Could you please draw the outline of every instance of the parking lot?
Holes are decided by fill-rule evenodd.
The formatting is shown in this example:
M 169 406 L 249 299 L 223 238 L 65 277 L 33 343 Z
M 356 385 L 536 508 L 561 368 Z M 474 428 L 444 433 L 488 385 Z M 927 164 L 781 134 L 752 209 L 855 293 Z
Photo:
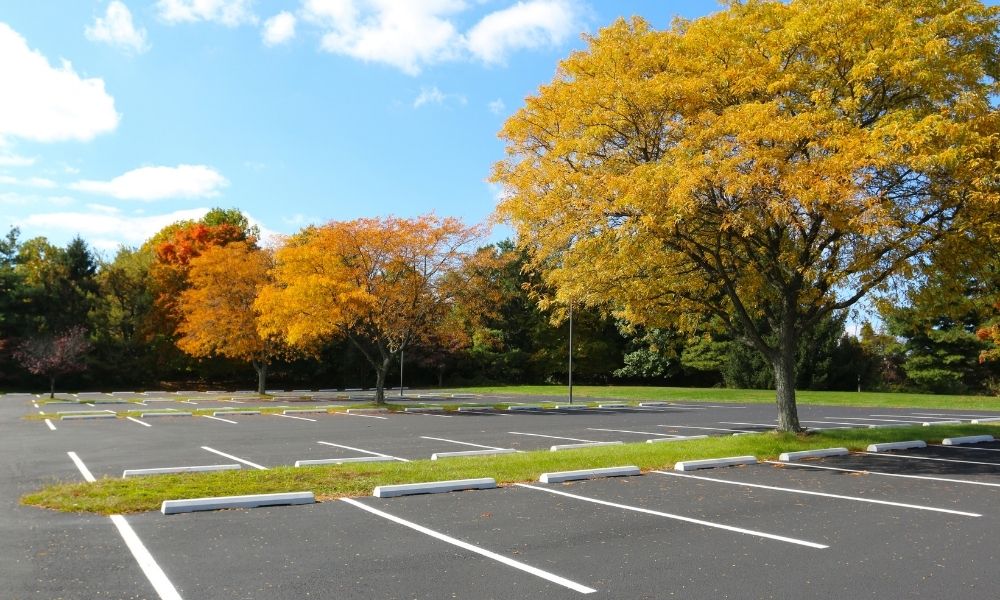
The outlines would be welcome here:
M 613 598 L 700 598 L 991 597 L 1000 586 L 996 565 L 1000 520 L 1000 444 L 927 448 L 884 454 L 861 453 L 794 464 L 767 463 L 686 473 L 666 472 L 562 484 L 522 484 L 491 490 L 382 499 L 369 497 L 307 505 L 173 515 L 142 513 L 120 518 L 56 513 L 17 505 L 17 497 L 50 481 L 122 476 L 123 470 L 234 463 L 245 469 L 265 469 L 302 460 L 380 456 L 398 460 L 425 459 L 438 452 L 499 448 L 529 451 L 564 444 L 730 434 L 774 428 L 773 406 L 682 402 L 653 407 L 428 413 L 242 415 L 81 420 L 24 420 L 29 413 L 81 410 L 124 410 L 120 405 L 104 403 L 122 396 L 92 397 L 94 406 L 37 405 L 37 397 L 6 396 L 0 404 L 0 443 L 7 459 L 0 494 L 3 539 L 0 577 L 11 598 L 569 598 L 584 595 Z M 990 412 L 853 408 L 801 406 L 802 425 L 819 429 L 998 417 Z M 253 407 L 255 400 L 238 395 L 190 394 L 183 401 L 164 393 L 144 396 L 142 410 Z M 351 402 L 317 392 L 313 402 L 288 401 L 290 410 Z M 408 407 L 439 401 L 415 391 L 406 391 Z M 484 396 L 460 400 L 489 405 L 512 398 Z M 552 399 L 518 398 L 525 403 Z

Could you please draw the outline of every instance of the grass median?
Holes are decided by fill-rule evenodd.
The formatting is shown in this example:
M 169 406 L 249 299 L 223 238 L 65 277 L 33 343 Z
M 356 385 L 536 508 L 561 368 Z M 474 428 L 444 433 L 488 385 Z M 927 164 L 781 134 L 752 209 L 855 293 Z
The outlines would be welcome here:
M 150 476 L 126 479 L 103 478 L 94 483 L 55 483 L 21 498 L 22 504 L 62 511 L 113 514 L 157 510 L 163 500 L 312 490 L 320 501 L 343 497 L 370 495 L 374 486 L 383 485 L 481 477 L 492 477 L 502 484 L 536 480 L 544 472 L 631 465 L 645 470 L 671 468 L 677 461 L 745 455 L 753 455 L 762 460 L 775 458 L 783 452 L 835 447 L 863 450 L 868 444 L 916 439 L 937 442 L 946 437 L 1000 433 L 1000 425 L 943 425 L 930 427 L 832 430 L 799 435 L 767 433 L 648 444 L 639 443 L 555 452 L 535 451 L 507 455 L 384 463 L 363 463 L 295 468 L 279 467 L 264 471 L 249 470 Z
M 1000 411 L 1000 396 L 945 395 L 893 392 L 860 392 L 800 390 L 796 392 L 797 403 L 801 405 L 814 405 L 930 409 L 971 410 L 987 410 Z M 741 403 L 774 404 L 776 393 L 772 390 L 760 390 L 717 388 L 694 388 L 639 386 L 574 386 L 574 397 L 580 399 L 610 399 L 634 401 L 695 401 L 721 403 Z M 461 388 L 450 390 L 455 392 L 517 396 L 546 396 L 564 401 L 567 394 L 567 386 L 547 385 L 516 385 Z

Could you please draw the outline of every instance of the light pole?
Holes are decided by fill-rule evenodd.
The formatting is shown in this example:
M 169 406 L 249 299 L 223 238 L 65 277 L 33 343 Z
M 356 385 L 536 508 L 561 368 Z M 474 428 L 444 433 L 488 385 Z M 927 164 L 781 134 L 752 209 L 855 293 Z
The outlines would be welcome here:
M 568 356 L 568 391 L 569 403 L 573 404 L 573 306 L 571 301 L 569 307 L 569 333 Z

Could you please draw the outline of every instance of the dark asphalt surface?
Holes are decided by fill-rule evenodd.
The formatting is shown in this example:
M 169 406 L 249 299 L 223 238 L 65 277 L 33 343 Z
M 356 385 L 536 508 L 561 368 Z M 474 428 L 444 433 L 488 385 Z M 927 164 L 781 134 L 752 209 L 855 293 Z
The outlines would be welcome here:
M 595 590 L 594 598 L 980 598 L 997 596 L 1000 522 L 1000 443 L 960 448 L 932 447 L 880 456 L 858 454 L 808 463 L 810 467 L 755 466 L 699 471 L 689 478 L 655 474 L 617 479 L 389 499 L 359 498 L 366 506 Z M 363 456 L 365 451 L 412 459 L 484 446 L 531 450 L 580 440 L 633 442 L 664 435 L 726 434 L 763 429 L 775 421 L 771 405 L 688 404 L 660 409 L 496 414 L 431 415 L 395 414 L 382 419 L 340 415 L 300 415 L 315 421 L 266 416 L 234 416 L 235 424 L 198 417 L 149 418 L 149 428 L 127 420 L 53 421 L 56 430 L 22 416 L 36 412 L 30 396 L 0 396 L 0 540 L 0 599 L 159 597 L 108 517 L 56 513 L 17 505 L 18 496 L 54 480 L 77 481 L 82 477 L 66 454 L 73 450 L 96 476 L 120 477 L 123 469 L 229 463 L 234 461 L 202 449 L 206 446 L 267 468 L 305 459 Z M 582 594 L 553 581 L 472 552 L 342 501 L 312 505 L 165 516 L 153 512 L 126 518 L 182 599 L 403 598 L 575 598 Z M 966 411 L 871 409 L 805 406 L 799 412 L 809 427 L 933 420 L 927 413 L 990 415 Z M 165 396 L 166 402 L 147 402 L 149 409 L 253 406 L 198 397 L 192 405 Z M 902 507 L 732 484 L 748 483 L 912 505 Z M 815 468 L 824 466 L 923 477 L 916 479 Z M 48 405 L 44 410 L 81 410 L 88 406 Z M 704 520 L 720 527 L 674 519 L 668 515 Z M 952 514 L 926 508 L 979 513 L 980 517 Z M 328 403 L 280 402 L 295 408 Z M 829 546 L 814 549 L 793 541 Z M 753 531 L 789 539 L 758 537 Z

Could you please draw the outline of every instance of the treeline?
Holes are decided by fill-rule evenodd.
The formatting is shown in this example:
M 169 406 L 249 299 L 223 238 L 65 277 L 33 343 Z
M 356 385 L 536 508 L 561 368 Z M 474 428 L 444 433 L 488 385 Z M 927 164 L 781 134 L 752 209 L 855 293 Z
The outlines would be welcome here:
M 527 257 L 509 241 L 458 252 L 457 247 L 474 242 L 479 232 L 450 220 L 364 220 L 303 230 L 276 249 L 266 246 L 238 209 L 213 209 L 201 220 L 171 224 L 138 248 L 120 248 L 113 257 L 100 257 L 80 237 L 61 248 L 40 237 L 22 240 L 15 228 L 0 243 L 0 387 L 37 390 L 57 379 L 59 389 L 255 388 L 266 381 L 270 387 L 372 387 L 378 382 L 396 386 L 402 357 L 405 386 L 493 383 L 563 383 L 567 375 L 568 307 L 555 304 L 539 280 L 526 271 Z M 897 294 L 903 301 L 879 303 L 879 325 L 863 324 L 857 336 L 847 334 L 847 313 L 832 314 L 801 339 L 797 360 L 798 389 L 999 393 L 1000 385 L 996 333 L 997 314 L 995 272 L 978 265 L 965 277 L 950 264 L 946 275 L 929 270 L 918 286 Z M 772 388 L 773 368 L 755 350 L 727 336 L 723 327 L 707 318 L 694 333 L 630 327 L 611 312 L 574 307 L 574 378 L 581 383 L 621 383 Z M 373 267 L 372 257 L 398 256 Z M 441 261 L 434 272 L 426 268 L 431 256 Z M 405 258 L 420 255 L 424 266 Z

